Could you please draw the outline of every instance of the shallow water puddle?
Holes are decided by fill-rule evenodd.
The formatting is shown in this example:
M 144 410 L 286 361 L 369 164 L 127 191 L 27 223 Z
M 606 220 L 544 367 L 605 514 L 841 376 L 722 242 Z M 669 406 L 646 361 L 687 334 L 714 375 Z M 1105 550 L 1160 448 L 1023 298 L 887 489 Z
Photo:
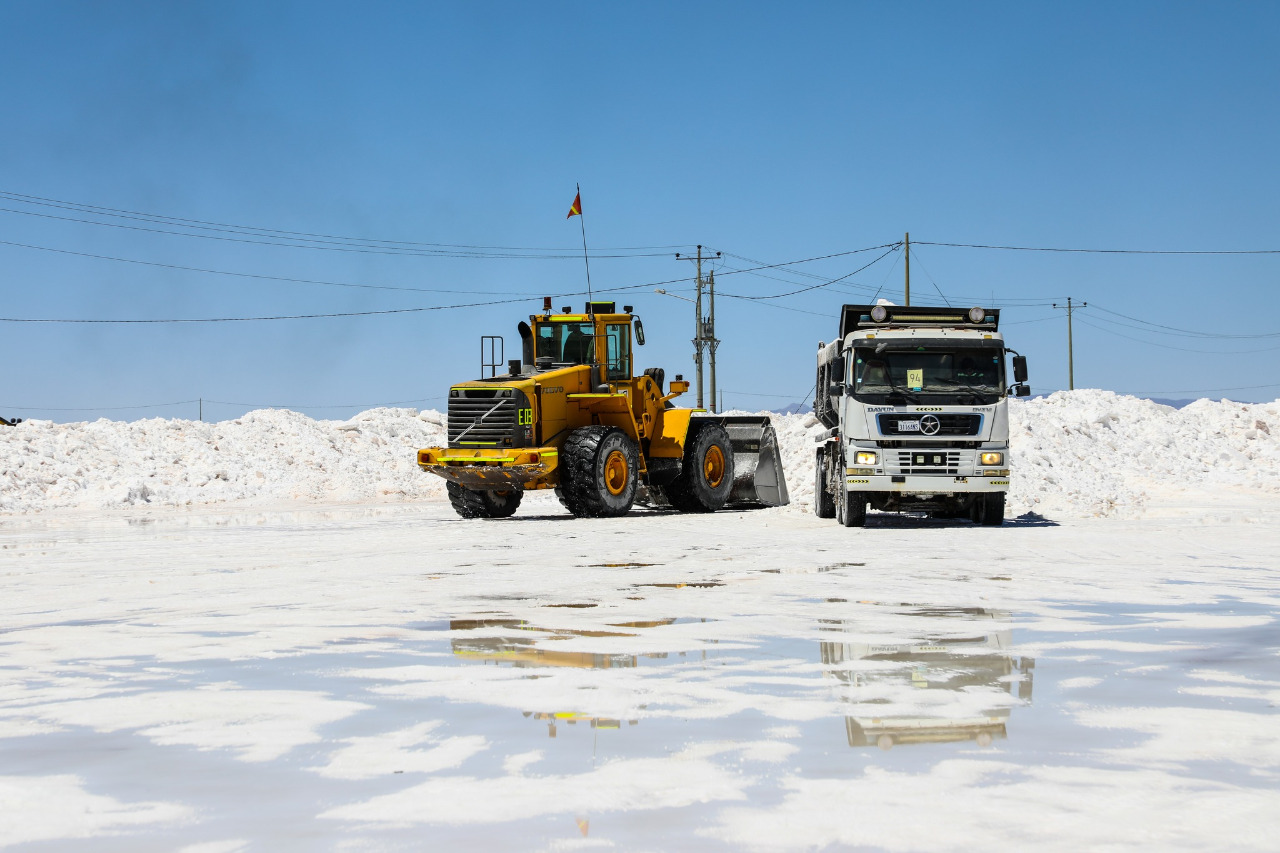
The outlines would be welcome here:
M 82 527 L 21 525 L 0 557 L 29 553 L 32 541 L 57 541 L 44 563 L 7 562 L 0 656 L 0 795 L 38 832 L 26 840 L 98 849 L 368 848 L 373 849 L 922 849 L 949 837 L 955 849 L 1096 848 L 1108 839 L 1207 838 L 1177 820 L 1209 802 L 1243 815 L 1279 814 L 1280 617 L 1267 546 L 1246 558 L 1214 551 L 1213 564 L 1179 551 L 1133 559 L 1197 533 L 1139 539 L 1117 527 L 843 531 L 770 515 L 782 532 L 737 520 L 681 518 L 681 527 L 640 557 L 627 545 L 641 520 L 554 523 L 555 549 L 533 550 L 520 526 L 461 523 L 440 517 L 233 515 L 237 530 L 214 519 Z M 42 801 L 84 817 L 84 836 L 69 835 L 63 820 L 32 823 Z M 456 543 L 482 530 L 492 552 L 525 557 L 494 562 Z M 1106 838 L 1055 829 L 1082 816 L 1102 825 Z

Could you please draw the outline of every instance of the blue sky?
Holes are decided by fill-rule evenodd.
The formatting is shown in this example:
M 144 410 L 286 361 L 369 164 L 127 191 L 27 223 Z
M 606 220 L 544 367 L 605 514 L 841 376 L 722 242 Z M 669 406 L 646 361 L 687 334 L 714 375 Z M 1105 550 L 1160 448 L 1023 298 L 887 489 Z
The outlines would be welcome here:
M 72 3 L 0 1 L 0 317 L 18 319 L 190 319 L 442 309 L 368 316 L 253 322 L 106 324 L 0 322 L 7 369 L 0 380 L 0 415 L 63 420 L 181 417 L 230 418 L 262 404 L 338 419 L 384 402 L 441 408 L 448 384 L 479 374 L 479 336 L 499 333 L 516 350 L 515 326 L 553 293 L 557 305 L 582 303 L 585 280 L 579 220 L 564 218 L 580 182 L 594 290 L 636 307 L 647 327 L 639 364 L 692 375 L 692 305 L 652 291 L 691 295 L 693 268 L 674 253 L 717 250 L 719 383 L 729 407 L 775 408 L 809 397 L 817 342 L 835 336 L 840 304 L 881 296 L 902 301 L 902 250 L 850 276 L 885 251 L 847 253 L 912 237 L 912 302 L 997 305 L 1011 346 L 1028 356 L 1036 393 L 1067 387 L 1067 318 L 1052 302 L 1089 302 L 1074 318 L 1075 385 L 1170 398 L 1276 399 L 1280 394 L 1280 254 L 1182 255 L 1005 251 L 928 245 L 954 243 L 1051 248 L 1280 251 L 1279 7 L 1271 3 L 645 3 Z M 752 273 L 742 269 L 824 258 Z

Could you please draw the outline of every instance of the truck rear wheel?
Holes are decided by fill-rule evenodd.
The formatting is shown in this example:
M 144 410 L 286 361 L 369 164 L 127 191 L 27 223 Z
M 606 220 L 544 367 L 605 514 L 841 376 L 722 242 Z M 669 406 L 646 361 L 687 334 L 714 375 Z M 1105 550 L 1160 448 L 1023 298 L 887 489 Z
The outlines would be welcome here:
M 733 487 L 734 473 L 732 446 L 728 432 L 723 426 L 712 421 L 690 424 L 679 476 L 665 487 L 666 496 L 673 507 L 682 512 L 713 512 L 725 506 Z
M 463 518 L 502 518 L 509 517 L 515 513 L 523 498 L 523 490 L 518 488 L 500 491 L 487 491 L 471 490 L 453 482 L 447 482 L 446 487 L 450 502 L 457 514 Z
M 605 426 L 589 426 L 572 431 L 564 446 L 561 463 L 563 467 L 562 501 L 575 517 L 611 517 L 625 515 L 632 508 L 639 480 L 638 450 L 634 441 L 618 428 Z
M 827 484 L 828 477 L 827 468 L 827 453 L 823 450 L 819 450 L 816 455 L 815 462 L 815 477 L 814 510 L 817 517 L 826 519 L 835 518 L 835 502 Z

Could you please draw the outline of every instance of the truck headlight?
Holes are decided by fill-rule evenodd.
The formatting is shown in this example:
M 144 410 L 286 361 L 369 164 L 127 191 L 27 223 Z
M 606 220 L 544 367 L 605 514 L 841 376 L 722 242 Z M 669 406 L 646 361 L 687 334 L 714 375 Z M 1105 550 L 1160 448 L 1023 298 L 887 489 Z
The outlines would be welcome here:
M 877 462 L 877 452 L 861 451 L 856 453 L 854 461 L 856 465 L 865 466 L 874 466 Z
M 1003 464 L 1003 453 L 999 452 L 985 452 L 981 454 L 981 465 L 986 466 L 999 466 Z

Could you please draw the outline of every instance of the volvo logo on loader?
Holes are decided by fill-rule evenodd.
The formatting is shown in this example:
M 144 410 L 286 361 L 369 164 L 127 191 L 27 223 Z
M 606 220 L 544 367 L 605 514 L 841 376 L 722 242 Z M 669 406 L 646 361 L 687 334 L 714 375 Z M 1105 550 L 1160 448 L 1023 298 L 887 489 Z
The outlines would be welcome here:
M 650 503 L 686 512 L 711 512 L 728 505 L 785 506 L 789 501 L 776 437 L 769 417 L 702 415 L 669 402 L 690 388 L 679 375 L 664 390 L 664 370 L 652 367 L 637 376 L 633 368 L 632 332 L 638 345 L 643 344 L 642 325 L 629 306 L 616 313 L 613 303 L 590 302 L 584 315 L 553 312 L 548 298 L 543 313 L 519 324 L 523 357 L 507 361 L 508 374 L 498 374 L 498 363 L 483 363 L 490 375 L 454 387 L 449 394 L 449 445 L 418 450 L 418 466 L 445 479 L 452 507 L 463 518 L 499 518 L 513 515 L 527 489 L 553 489 L 562 504 L 576 517 L 608 517 L 626 514 L 642 494 Z

